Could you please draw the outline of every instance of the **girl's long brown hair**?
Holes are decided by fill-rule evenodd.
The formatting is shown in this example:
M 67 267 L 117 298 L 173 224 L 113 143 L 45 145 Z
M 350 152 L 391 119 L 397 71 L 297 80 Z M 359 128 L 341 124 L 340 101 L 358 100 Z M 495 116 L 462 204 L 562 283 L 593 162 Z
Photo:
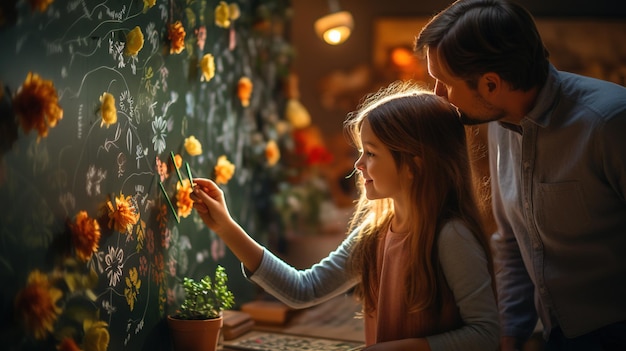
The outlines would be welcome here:
M 404 299 L 411 312 L 430 310 L 436 312 L 441 308 L 446 290 L 446 284 L 438 258 L 437 237 L 443 226 L 451 220 L 457 219 L 464 223 L 483 247 L 493 276 L 489 246 L 483 233 L 478 209 L 475 200 L 464 127 L 459 120 L 457 110 L 445 100 L 410 82 L 397 82 L 365 98 L 357 111 L 350 114 L 344 123 L 344 131 L 356 147 L 361 149 L 360 130 L 364 119 L 368 120 L 374 133 L 391 152 L 398 170 L 406 164 L 412 175 L 413 183 L 408 186 L 410 193 L 410 234 L 408 244 L 412 254 L 406 263 Z M 359 227 L 360 232 L 349 261 L 349 269 L 361 276 L 361 282 L 354 293 L 363 300 L 366 313 L 374 310 L 378 293 L 377 250 L 381 236 L 385 234 L 394 213 L 393 202 L 389 199 L 368 200 L 365 196 L 362 176 L 357 172 L 357 182 L 360 195 L 349 228 L 349 233 Z

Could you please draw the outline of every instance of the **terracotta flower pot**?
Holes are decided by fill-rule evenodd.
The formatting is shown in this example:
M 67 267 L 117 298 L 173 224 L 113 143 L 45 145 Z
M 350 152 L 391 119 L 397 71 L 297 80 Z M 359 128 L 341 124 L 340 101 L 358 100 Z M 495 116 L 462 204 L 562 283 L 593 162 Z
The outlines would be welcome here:
M 219 338 L 220 331 L 223 324 L 223 316 L 214 319 L 200 320 L 187 320 L 177 319 L 168 315 L 167 320 L 170 331 L 174 349 L 176 351 L 216 351 Z

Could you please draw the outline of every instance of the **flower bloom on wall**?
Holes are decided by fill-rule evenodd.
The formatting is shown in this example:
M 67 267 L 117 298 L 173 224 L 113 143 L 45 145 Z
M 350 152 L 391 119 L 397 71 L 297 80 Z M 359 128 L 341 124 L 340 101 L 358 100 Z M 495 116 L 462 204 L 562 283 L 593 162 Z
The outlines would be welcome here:
M 231 21 L 235 21 L 236 20 L 240 17 L 241 13 L 240 9 L 237 3 L 232 3 L 228 5 L 229 11 L 229 18 Z
M 182 166 L 182 156 L 179 155 L 181 154 L 176 154 L 174 157 L 174 166 L 178 169 L 180 169 Z
M 126 45 L 125 43 L 124 53 L 129 56 L 136 56 L 142 48 L 144 44 L 144 37 L 142 32 L 139 26 L 137 26 L 126 35 Z
M 215 24 L 219 27 L 224 28 L 228 28 L 230 25 L 230 8 L 228 4 L 224 1 L 220 1 L 216 8 L 215 9 Z
M 138 270 L 134 267 L 129 270 L 129 276 L 125 278 L 126 286 L 124 290 L 124 293 L 131 312 L 134 308 L 134 304 L 137 299 L 137 295 L 139 294 L 139 290 L 141 286 L 141 281 L 138 276 Z
M 253 88 L 253 84 L 251 80 L 247 77 L 243 77 L 239 79 L 237 89 L 237 94 L 240 100 L 243 107 L 248 107 L 250 102 L 250 98 L 252 93 Z
M 115 205 L 109 200 L 106 204 L 108 210 L 109 222 L 108 224 L 109 228 L 113 228 L 120 233 L 131 233 L 133 226 L 139 221 L 139 213 L 137 213 L 136 209 L 131 203 L 131 196 L 125 196 L 121 192 L 119 197 L 115 197 Z
M 286 118 L 293 127 L 295 129 L 300 129 L 308 127 L 311 123 L 311 118 L 309 113 L 305 107 L 296 99 L 289 99 L 286 105 L 285 112 Z
M 199 49 L 203 52 L 204 48 L 206 40 L 206 26 L 202 25 L 194 31 L 196 35 L 197 44 Z
M 101 120 L 101 128 L 104 124 L 107 128 L 111 125 L 117 123 L 117 112 L 115 104 L 115 99 L 112 94 L 105 92 L 100 98 L 101 108 L 100 106 Z
M 277 144 L 275 140 L 271 140 L 267 142 L 265 149 L 265 155 L 267 162 L 269 166 L 274 166 L 280 159 L 280 151 Z
M 187 153 L 191 156 L 196 156 L 202 154 L 202 145 L 193 135 L 186 138 L 185 137 L 184 143 L 184 147 Z
M 64 337 L 61 341 L 57 346 L 57 350 L 60 351 L 82 351 L 76 343 L 74 339 L 69 337 Z
M 57 93 L 52 81 L 43 79 L 36 73 L 29 72 L 26 79 L 13 98 L 13 107 L 15 113 L 18 117 L 22 128 L 26 134 L 33 129 L 37 129 L 38 133 L 38 139 L 48 136 L 48 129 L 56 126 L 57 122 L 63 118 L 63 109 L 59 106 Z
M 55 323 L 61 310 L 57 304 L 58 300 L 62 297 L 62 292 L 58 288 L 54 287 L 47 276 L 38 270 L 33 270 L 28 277 L 27 284 L 17 295 L 15 301 L 15 308 L 26 329 L 33 334 L 36 339 L 44 339 L 48 333 L 52 332 Z
M 31 10 L 35 11 L 36 10 L 37 10 L 43 13 L 47 10 L 48 6 L 54 2 L 54 0 L 28 0 L 29 5 L 30 3 Z
M 108 329 L 107 330 L 108 325 L 106 322 L 102 321 L 85 320 L 83 323 L 83 328 L 85 333 L 83 342 L 84 350 L 93 351 L 106 351 L 108 348 L 110 337 Z
M 90 218 L 86 211 L 80 211 L 76 216 L 74 222 L 70 224 L 70 226 L 72 237 L 72 242 L 76 251 L 76 254 L 79 259 L 84 262 L 88 261 L 91 257 L 98 249 L 98 244 L 101 236 L 100 227 L 96 219 Z
M 170 39 L 170 53 L 180 54 L 184 50 L 185 46 L 184 42 L 186 33 L 182 24 L 179 20 L 174 23 L 169 25 L 168 36 L 169 41 Z
M 176 186 L 177 190 L 176 197 L 177 201 L 176 204 L 178 209 L 178 213 L 179 217 L 185 218 L 190 215 L 193 207 L 193 201 L 190 197 L 190 195 L 193 190 L 192 185 L 189 179 L 184 179 L 181 184 L 179 181 Z
M 230 162 L 224 154 L 218 158 L 215 168 L 214 166 L 215 177 L 215 181 L 218 185 L 221 184 L 227 184 L 234 174 L 235 170 L 235 165 Z
M 215 65 L 214 56 L 211 54 L 205 54 L 202 59 L 200 63 L 201 70 L 203 74 L 202 79 L 203 80 L 208 82 L 209 81 L 214 77 L 215 73 Z
M 143 0 L 143 5 L 144 5 L 143 10 L 144 14 L 146 12 L 156 4 L 156 0 Z

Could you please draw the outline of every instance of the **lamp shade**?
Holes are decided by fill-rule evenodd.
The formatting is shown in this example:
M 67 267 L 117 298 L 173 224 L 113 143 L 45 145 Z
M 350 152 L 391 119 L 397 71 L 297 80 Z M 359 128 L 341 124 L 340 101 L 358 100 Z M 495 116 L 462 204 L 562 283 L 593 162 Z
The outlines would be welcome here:
M 350 12 L 346 11 L 339 11 L 327 15 L 316 20 L 314 24 L 315 30 L 318 36 L 323 39 L 327 44 L 336 45 L 343 43 L 350 35 L 354 25 L 353 18 Z

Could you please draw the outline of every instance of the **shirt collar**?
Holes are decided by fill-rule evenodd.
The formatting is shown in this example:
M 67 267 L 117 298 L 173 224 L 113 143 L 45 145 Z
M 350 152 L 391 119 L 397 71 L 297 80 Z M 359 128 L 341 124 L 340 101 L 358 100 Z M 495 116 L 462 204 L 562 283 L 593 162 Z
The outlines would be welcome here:
M 551 64 L 549 64 L 549 70 L 546 82 L 542 88 L 541 88 L 536 100 L 535 104 L 531 111 L 523 118 L 532 122 L 541 127 L 546 127 L 550 123 L 551 112 L 558 103 L 559 97 L 558 93 L 560 92 L 561 82 L 557 69 Z

